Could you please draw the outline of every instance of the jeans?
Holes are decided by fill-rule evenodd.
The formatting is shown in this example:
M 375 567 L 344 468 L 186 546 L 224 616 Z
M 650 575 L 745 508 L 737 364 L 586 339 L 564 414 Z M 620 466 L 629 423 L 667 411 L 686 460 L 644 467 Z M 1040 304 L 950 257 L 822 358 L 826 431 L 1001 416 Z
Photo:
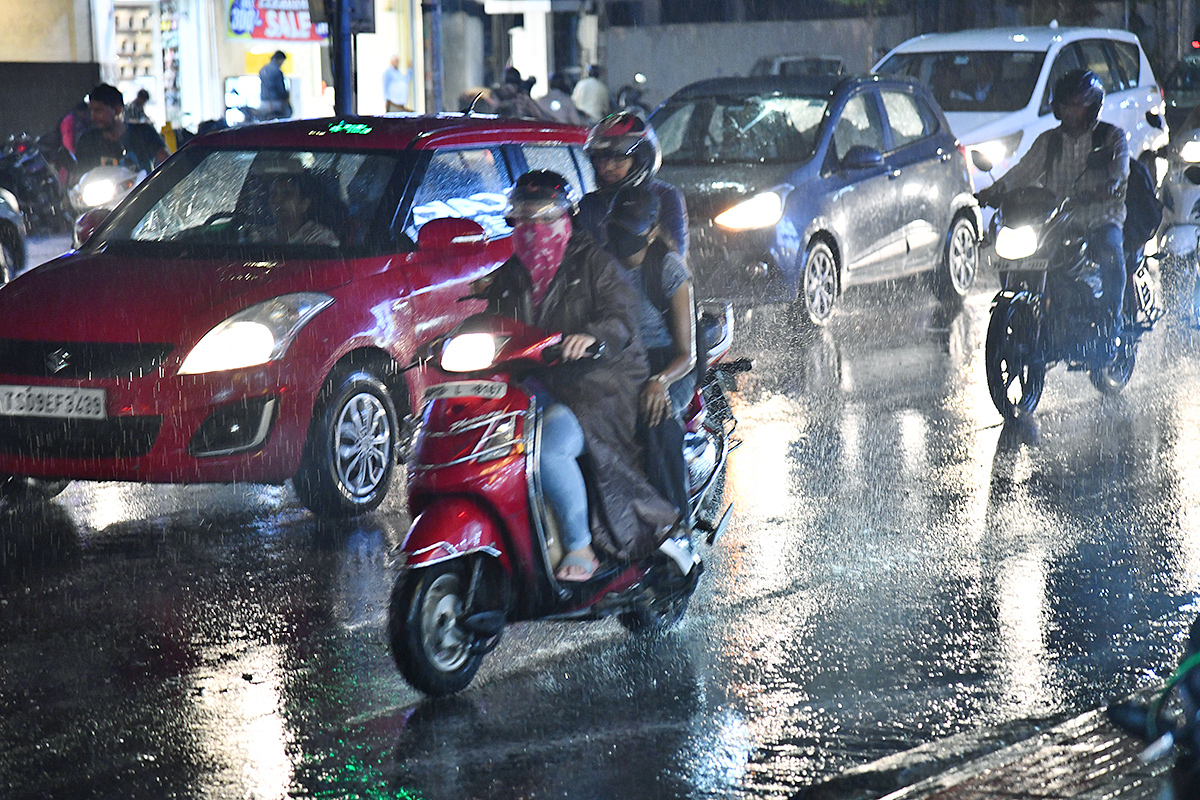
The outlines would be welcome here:
M 588 512 L 586 485 L 577 459 L 587 451 L 582 429 L 573 412 L 566 406 L 557 402 L 551 402 L 543 407 L 542 431 L 539 468 L 545 497 L 555 512 L 560 525 L 565 550 L 569 552 L 588 546 L 591 541 Z
M 1091 229 L 1088 235 L 1088 249 L 1100 269 L 1103 286 L 1103 307 L 1115 329 L 1114 333 L 1119 332 L 1126 279 L 1122 232 L 1120 227 L 1113 223 L 1107 223 Z

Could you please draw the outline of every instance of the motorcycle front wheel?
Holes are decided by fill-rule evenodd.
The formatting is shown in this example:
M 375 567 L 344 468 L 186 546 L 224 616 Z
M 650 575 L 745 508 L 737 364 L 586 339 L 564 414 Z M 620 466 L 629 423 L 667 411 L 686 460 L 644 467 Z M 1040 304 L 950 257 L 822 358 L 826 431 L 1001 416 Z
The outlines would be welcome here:
M 1089 376 L 1094 386 L 1105 395 L 1114 395 L 1119 393 L 1127 384 L 1131 378 L 1136 362 L 1137 342 L 1126 338 L 1117 350 L 1117 355 L 1113 362 L 1107 366 L 1089 371 Z
M 465 564 L 458 560 L 410 570 L 401 575 L 393 588 L 389 610 L 389 637 L 393 658 L 403 677 L 417 690 L 433 696 L 443 696 L 461 691 L 471 682 L 485 655 L 476 646 L 477 637 L 459 622 L 464 616 L 469 577 Z
M 1015 419 L 1022 414 L 1032 413 L 1036 409 L 1044 387 L 1045 366 L 1035 349 L 1037 323 L 1032 308 L 1024 302 L 1001 299 L 992 312 L 987 334 L 985 350 L 985 368 L 990 395 L 997 410 L 1007 419 Z

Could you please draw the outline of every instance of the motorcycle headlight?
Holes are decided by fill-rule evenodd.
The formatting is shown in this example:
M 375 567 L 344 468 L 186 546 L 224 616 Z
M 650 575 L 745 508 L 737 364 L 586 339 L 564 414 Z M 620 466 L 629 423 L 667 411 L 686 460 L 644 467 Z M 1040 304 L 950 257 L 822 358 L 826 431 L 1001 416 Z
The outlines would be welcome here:
M 1184 162 L 1191 163 L 1200 163 L 1200 141 L 1195 140 L 1191 140 L 1184 143 L 1179 150 L 1179 156 Z
M 116 195 L 117 187 L 115 181 L 103 179 L 87 183 L 81 188 L 81 200 L 84 205 L 91 207 L 100 207 L 113 200 Z
M 274 298 L 250 307 L 226 319 L 206 333 L 187 355 L 179 370 L 179 374 L 198 374 L 256 366 L 281 358 L 300 330 L 319 312 L 333 302 L 333 298 L 319 293 L 298 293 Z
M 997 256 L 1011 260 L 1026 258 L 1034 254 L 1037 248 L 1037 232 L 1030 226 L 1023 226 L 1018 228 L 1002 227 L 996 235 L 995 250 Z
M 475 372 L 488 368 L 494 361 L 499 345 L 494 335 L 487 333 L 465 333 L 448 338 L 443 345 L 440 361 L 441 368 L 448 372 Z
M 721 227 L 732 230 L 745 230 L 766 228 L 775 225 L 782 217 L 784 206 L 784 197 L 780 191 L 768 191 L 756 195 L 734 206 L 715 217 L 714 222 Z
M 988 159 L 993 165 L 998 165 L 1013 155 L 1017 150 L 1022 139 L 1022 132 L 1018 131 L 1012 134 L 969 146 L 971 150 L 977 151 Z

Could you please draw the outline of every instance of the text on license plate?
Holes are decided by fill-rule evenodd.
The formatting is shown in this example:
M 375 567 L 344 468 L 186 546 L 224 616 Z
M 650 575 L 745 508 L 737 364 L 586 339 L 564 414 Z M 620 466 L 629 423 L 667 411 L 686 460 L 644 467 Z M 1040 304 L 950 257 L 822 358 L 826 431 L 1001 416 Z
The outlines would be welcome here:
M 495 381 L 457 381 L 436 384 L 429 386 L 425 392 L 425 400 L 458 397 L 480 397 L 488 399 L 499 399 L 507 393 L 507 383 Z
M 105 417 L 106 401 L 105 389 L 15 385 L 0 385 L 0 415 L 44 417 L 101 419 Z

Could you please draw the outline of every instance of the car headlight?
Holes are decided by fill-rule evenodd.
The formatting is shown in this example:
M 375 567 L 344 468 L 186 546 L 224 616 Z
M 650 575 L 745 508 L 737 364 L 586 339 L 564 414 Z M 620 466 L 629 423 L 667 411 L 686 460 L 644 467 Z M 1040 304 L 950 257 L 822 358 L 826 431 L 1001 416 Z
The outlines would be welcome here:
M 972 145 L 969 148 L 979 152 L 984 156 L 994 165 L 998 165 L 1013 155 L 1019 147 L 1022 137 L 1022 131 L 1012 134 Z
M 744 230 L 765 228 L 775 225 L 782 217 L 784 206 L 784 197 L 779 191 L 768 191 L 753 196 L 716 216 L 713 222 L 724 228 L 734 230 Z
M 179 374 L 199 374 L 255 366 L 281 358 L 302 327 L 319 312 L 333 302 L 333 298 L 319 293 L 297 293 L 274 298 L 250 307 L 229 317 L 206 333 L 187 355 L 179 370 Z
M 1184 143 L 1179 150 L 1179 156 L 1184 162 L 1191 163 L 1200 163 L 1200 141 L 1195 140 L 1191 140 Z
M 465 333 L 450 337 L 444 342 L 440 360 L 440 367 L 447 372 L 474 372 L 488 368 L 494 361 L 498 347 L 496 337 L 489 333 Z
M 1031 225 L 1014 228 L 1005 226 L 1001 228 L 996 236 L 995 249 L 997 256 L 1011 260 L 1026 258 L 1032 255 L 1037 250 L 1037 234 Z

